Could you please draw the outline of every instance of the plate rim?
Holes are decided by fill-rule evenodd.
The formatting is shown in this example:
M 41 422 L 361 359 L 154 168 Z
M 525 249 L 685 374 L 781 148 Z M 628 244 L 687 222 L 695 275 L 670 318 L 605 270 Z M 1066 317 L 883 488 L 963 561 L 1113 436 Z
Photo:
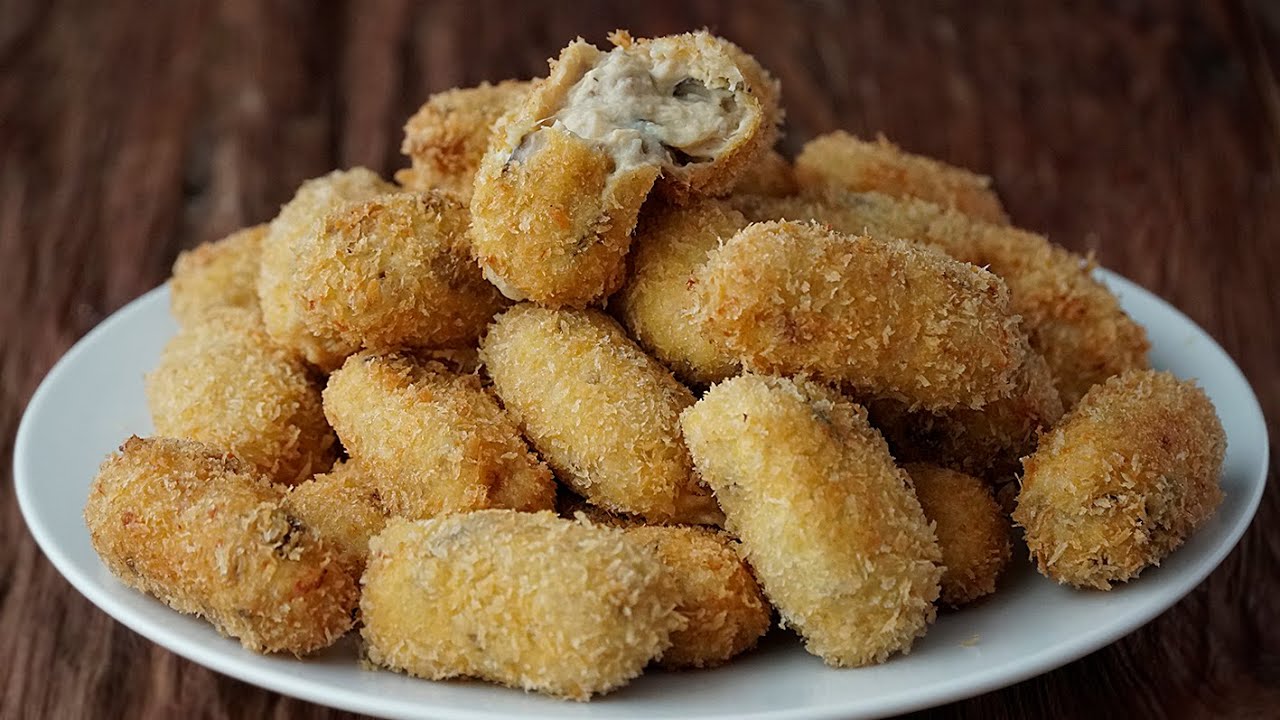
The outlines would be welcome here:
M 167 282 L 148 291 L 119 308 L 74 343 L 51 367 L 26 405 L 16 433 L 12 463 L 15 494 L 24 523 L 43 554 L 72 587 L 103 612 L 140 635 L 178 655 L 214 671 L 287 696 L 348 711 L 395 718 L 450 717 L 475 720 L 505 717 L 502 713 L 472 708 L 418 706 L 406 707 L 407 700 L 384 697 L 371 700 L 347 690 L 337 690 L 320 681 L 274 673 L 262 674 L 220 651 L 182 639 L 176 631 L 153 623 L 148 617 L 116 603 L 96 579 L 80 571 L 33 508 L 34 478 L 30 456 L 33 409 L 39 407 L 78 357 L 121 322 L 169 291 Z M 885 698 L 870 711 L 875 716 L 911 712 L 965 699 L 1021 682 L 1068 664 L 1125 637 L 1160 616 L 1191 593 L 1233 552 L 1255 517 L 1267 485 L 1266 478 L 1270 463 L 1270 440 L 1262 407 L 1251 382 L 1235 361 L 1206 330 L 1167 300 L 1117 273 L 1100 268 L 1094 272 L 1118 296 L 1130 293 L 1155 303 L 1193 328 L 1226 362 L 1248 392 L 1248 403 L 1231 411 L 1247 415 L 1248 424 L 1262 427 L 1261 478 L 1252 478 L 1244 512 L 1227 531 L 1225 540 L 1208 552 L 1204 563 L 1180 577 L 1172 592 L 1120 623 L 1075 636 L 1070 642 L 1053 644 L 1019 660 L 1017 670 L 1003 672 L 1008 663 L 987 668 L 975 679 L 971 674 Z M 821 708 L 769 710 L 736 715 L 740 717 L 777 720 L 866 716 L 867 708 L 839 701 Z

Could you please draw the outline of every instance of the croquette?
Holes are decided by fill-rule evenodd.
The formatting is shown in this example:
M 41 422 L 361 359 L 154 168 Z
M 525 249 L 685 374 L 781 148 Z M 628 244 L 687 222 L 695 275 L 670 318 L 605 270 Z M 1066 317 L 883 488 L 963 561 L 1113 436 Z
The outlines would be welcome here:
M 670 645 L 670 634 L 686 622 L 675 610 L 678 596 L 658 556 L 646 543 L 630 540 L 621 530 L 562 519 L 549 512 L 521 513 L 508 510 L 489 510 L 416 521 L 394 520 L 370 543 L 371 557 L 363 579 L 361 610 L 366 654 L 373 663 L 430 679 L 472 677 L 580 701 L 627 684 Z
M 397 172 L 395 178 L 403 187 L 422 191 L 437 189 L 448 191 L 467 203 L 471 197 L 475 175 L 485 151 L 493 125 L 503 114 L 521 103 L 529 93 L 532 83 L 525 81 L 508 80 L 497 84 L 482 83 L 475 87 L 453 89 L 435 94 L 409 119 L 404 128 L 405 135 L 401 150 L 411 161 L 411 167 Z
M 1129 371 L 1092 388 L 1024 462 L 1024 474 L 1013 519 L 1025 529 L 1026 544 L 1041 573 L 1061 583 L 1102 590 L 1134 578 L 1147 567 L 1157 564 L 1212 515 L 1222 498 L 1220 478 L 1226 445 L 1225 433 L 1211 401 L 1193 381 L 1181 381 L 1167 371 Z
M 103 464 L 90 489 L 84 512 L 93 547 L 110 570 L 125 584 L 154 596 L 180 612 L 201 616 L 252 651 L 306 654 L 328 646 L 350 629 L 360 590 L 337 553 L 282 507 L 283 486 L 275 485 L 255 467 L 226 451 L 193 441 L 132 437 Z
M 311 369 L 298 357 L 277 345 L 267 334 L 257 312 L 240 308 L 221 308 L 205 311 L 196 321 L 183 327 L 167 344 L 155 369 L 146 376 L 146 395 L 157 434 L 199 441 L 231 451 L 269 475 L 274 481 L 292 486 L 330 468 L 336 456 L 337 441 L 323 414 L 320 386 Z
M 856 192 L 876 192 L 896 198 L 916 198 L 955 210 L 977 220 L 998 224 L 1008 224 L 1007 216 L 989 178 L 929 157 L 908 153 L 881 136 L 874 141 L 864 141 L 842 130 L 817 137 L 805 144 L 795 163 L 795 173 L 799 184 L 808 187 L 833 186 Z
M 504 306 L 504 298 L 483 276 L 471 258 L 466 235 L 470 216 L 465 206 L 441 191 L 398 193 L 346 205 L 328 212 L 318 231 L 300 237 L 294 244 L 295 267 L 291 281 L 306 328 L 315 337 L 334 338 L 344 346 L 384 351 L 412 348 L 473 347 L 492 317 Z
M 339 367 L 347 356 L 358 350 L 360 346 L 332 337 L 319 337 L 308 331 L 300 306 L 302 290 L 296 285 L 294 271 L 297 265 L 296 244 L 318 233 L 327 213 L 348 203 L 363 201 L 398 190 L 395 186 L 382 180 L 378 175 L 364 167 L 344 171 L 336 171 L 304 182 L 271 222 L 267 234 L 263 239 L 257 287 L 263 319 L 268 333 L 281 345 L 327 372 Z
M 205 243 L 191 250 L 180 253 L 173 267 L 173 274 L 170 284 L 172 313 L 180 325 L 189 325 L 211 308 L 230 307 L 258 310 L 257 279 L 260 262 L 262 242 L 268 226 L 263 224 L 240 230 L 218 241 Z
M 945 568 L 940 581 L 940 601 L 953 607 L 965 605 L 995 592 L 997 581 L 1011 558 L 1011 523 L 984 481 L 976 477 L 933 465 L 918 463 L 910 463 L 903 466 L 913 481 L 916 495 L 926 517 L 933 524 Z
M 714 386 L 681 417 L 683 431 L 702 477 L 712 487 L 726 517 L 726 529 L 741 541 L 747 561 L 785 625 L 798 630 L 808 650 L 832 666 L 855 666 L 882 662 L 895 652 L 906 652 L 934 619 L 939 587 L 941 554 L 934 534 L 911 488 L 909 477 L 896 466 L 882 437 L 868 423 L 865 410 L 834 391 L 808 380 L 745 374 Z
M 1091 274 L 1093 262 L 1052 243 L 1045 238 L 1019 229 L 980 222 L 963 214 L 918 200 L 897 200 L 881 194 L 830 190 L 790 198 L 734 197 L 732 203 L 752 221 L 779 219 L 818 221 L 842 232 L 896 237 L 932 245 L 956 259 L 989 269 L 1008 285 L 1012 310 L 1021 316 L 1033 348 L 1045 356 L 1064 405 L 1069 410 L 1091 386 L 1123 371 L 1147 368 L 1148 341 L 1144 329 L 1124 312 L 1115 296 Z
M 735 358 L 708 338 L 696 317 L 696 271 L 704 265 L 709 253 L 748 224 L 743 215 L 718 200 L 705 200 L 686 207 L 659 205 L 646 212 L 637 231 L 631 257 L 632 271 L 625 285 L 609 304 L 639 344 L 669 367 L 681 380 L 691 385 L 704 387 L 739 373 L 740 367 Z
M 776 89 L 748 64 L 740 48 L 704 32 L 635 41 L 623 31 L 611 36 L 616 48 L 606 53 L 579 39 L 565 48 L 546 79 L 539 81 L 524 102 L 498 121 L 476 177 L 471 203 L 473 251 L 485 274 L 507 297 L 555 307 L 586 307 L 617 291 L 625 276 L 625 260 L 640 209 L 658 178 L 667 196 L 680 199 L 726 192 L 744 169 L 767 151 L 776 136 Z
M 481 357 L 498 396 L 542 457 L 551 465 L 559 479 L 592 502 L 611 510 L 638 514 L 653 522 L 717 523 L 721 516 L 709 491 L 698 482 L 678 425 L 679 413 L 694 403 L 693 394 L 659 363 L 644 353 L 613 319 L 596 310 L 552 310 L 523 303 L 502 314 L 491 327 L 481 345 Z
M 476 376 L 455 374 L 443 365 L 402 353 L 381 355 L 364 352 L 350 357 L 330 378 L 324 392 L 324 411 L 351 457 L 371 479 L 384 508 L 393 515 L 420 520 L 440 513 L 495 508 L 531 511 L 553 508 L 556 488 L 549 469 L 531 453 L 515 425 Z
M 983 478 L 998 484 L 1011 480 L 1021 472 L 1021 458 L 1034 451 L 1038 436 L 1054 425 L 1063 416 L 1063 406 L 1046 363 L 1040 353 L 1031 350 L 1017 374 L 1014 391 L 1006 397 L 992 401 L 979 410 L 956 408 L 940 411 L 912 410 L 899 400 L 873 399 L 867 405 L 872 423 L 883 433 L 898 462 L 924 462 L 939 465 Z
M 668 669 L 699 668 L 717 666 L 752 648 L 771 626 L 772 609 L 754 578 L 736 550 L 737 543 L 718 532 L 703 527 L 638 525 L 624 528 L 627 535 L 652 547 L 667 569 L 675 586 L 677 599 L 676 611 L 687 620 L 686 627 L 671 633 L 671 645 L 662 656 L 660 664 Z
M 367 561 L 369 540 L 385 527 L 388 517 L 382 506 L 376 485 L 355 461 L 337 462 L 330 472 L 316 475 L 313 479 L 291 488 L 283 500 L 284 509 L 298 519 L 333 549 L 346 555 L 350 560 L 357 577 Z
M 747 167 L 737 181 L 732 193 L 782 197 L 793 195 L 799 192 L 799 187 L 792 162 L 774 149 L 761 156 L 759 160 Z
M 823 380 L 842 382 L 858 393 L 900 399 L 913 408 L 940 409 L 959 407 L 978 408 L 1011 392 L 1016 372 L 1027 352 L 1027 340 L 1009 306 L 1007 289 L 999 279 L 979 267 L 956 261 L 931 249 L 898 240 L 845 235 L 812 223 L 770 222 L 750 225 L 714 250 L 696 274 L 697 314 L 707 335 L 753 371 L 784 374 L 810 373 Z

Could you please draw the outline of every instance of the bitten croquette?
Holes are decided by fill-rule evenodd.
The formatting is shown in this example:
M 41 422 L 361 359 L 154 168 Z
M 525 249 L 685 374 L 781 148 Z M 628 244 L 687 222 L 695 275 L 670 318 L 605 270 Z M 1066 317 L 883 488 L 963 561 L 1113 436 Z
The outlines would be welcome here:
M 884 662 L 893 652 L 906 652 L 933 620 L 941 573 L 939 545 L 906 476 L 895 464 L 883 439 L 868 423 L 865 410 L 834 391 L 807 380 L 745 374 L 714 386 L 680 420 L 700 474 L 713 489 L 726 517 L 726 529 L 742 542 L 746 559 L 785 624 L 799 632 L 808 650 L 832 666 L 856 666 Z
M 1219 481 L 1226 447 L 1225 433 L 1211 401 L 1194 382 L 1179 380 L 1169 372 L 1129 371 L 1093 388 L 1040 444 L 1036 452 L 1024 460 L 1024 474 L 1013 519 L 1025 529 L 1026 544 L 1041 573 L 1058 582 L 1102 590 L 1137 577 L 1145 568 L 1157 564 L 1211 516 L 1223 497 Z
M 195 441 L 132 437 L 103 464 L 90 489 L 84 512 L 94 550 L 123 583 L 154 596 L 180 612 L 202 616 L 219 630 L 255 652 L 286 652 L 301 656 L 328 646 L 349 630 L 360 593 L 340 554 L 281 506 L 285 488 L 272 484 L 263 473 L 229 453 Z
M 396 519 L 373 541 L 360 604 L 367 658 L 377 664 L 429 679 L 472 677 L 579 701 L 623 686 L 670 645 L 670 635 L 686 623 L 676 608 L 677 593 L 655 551 L 642 541 L 629 539 L 622 530 L 561 519 L 549 512 L 521 513 L 508 510 L 486 510 L 413 522 Z

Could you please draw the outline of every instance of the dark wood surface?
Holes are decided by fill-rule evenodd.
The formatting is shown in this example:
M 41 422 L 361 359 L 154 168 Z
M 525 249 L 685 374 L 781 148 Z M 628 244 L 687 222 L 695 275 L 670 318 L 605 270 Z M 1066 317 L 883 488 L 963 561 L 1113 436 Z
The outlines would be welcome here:
M 387 173 L 405 164 L 398 151 L 402 121 L 434 90 L 544 72 L 545 60 L 576 34 L 598 42 L 615 26 L 648 36 L 708 26 L 745 46 L 782 79 L 788 113 L 787 150 L 831 128 L 885 133 L 903 146 L 991 173 L 1015 221 L 1098 259 L 1175 303 L 1221 342 L 1246 372 L 1273 423 L 1280 415 L 1280 295 L 1274 281 L 1280 274 L 1280 105 L 1275 62 L 1280 56 L 1280 9 L 1273 3 L 1115 2 L 1063 10 L 1050 3 L 749 3 L 666 1 L 564 4 L 357 2 L 59 2 L 0 0 L 0 468 L 0 717 L 337 717 L 345 714 L 257 689 L 180 659 L 119 625 L 75 592 L 40 554 L 20 518 L 10 478 L 14 431 L 26 402 L 49 367 L 81 335 L 129 300 L 164 280 L 177 251 L 271 217 L 300 181 L 332 168 L 363 164 Z M 921 714 L 928 717 L 1251 717 L 1280 715 L 1280 499 L 1273 466 L 1262 508 L 1241 544 L 1208 580 L 1172 610 L 1126 639 L 1052 673 L 970 700 Z

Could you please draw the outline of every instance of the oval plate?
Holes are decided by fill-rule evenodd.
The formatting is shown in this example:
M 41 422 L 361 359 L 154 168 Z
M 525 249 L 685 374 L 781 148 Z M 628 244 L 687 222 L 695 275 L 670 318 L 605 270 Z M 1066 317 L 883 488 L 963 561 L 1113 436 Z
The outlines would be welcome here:
M 1118 294 L 1125 309 L 1149 330 L 1153 365 L 1199 381 L 1219 410 L 1229 441 L 1222 483 L 1226 498 L 1214 517 L 1180 550 L 1136 581 L 1107 593 L 1071 590 L 1039 576 L 1025 559 L 1017 558 L 994 596 L 960 612 L 944 613 L 911 653 L 875 667 L 835 670 L 805 652 L 792 634 L 774 630 L 758 649 L 718 669 L 683 673 L 649 672 L 622 690 L 587 704 L 568 703 L 477 682 L 428 682 L 392 673 L 361 670 L 352 638 L 308 660 L 254 655 L 201 620 L 180 614 L 116 581 L 93 552 L 81 513 L 89 484 L 102 460 L 130 435 L 152 432 L 142 381 L 177 327 L 168 312 L 168 287 L 156 288 L 114 314 L 77 343 L 53 368 L 30 401 L 17 435 L 14 462 L 17 498 L 32 534 L 57 569 L 94 604 L 143 636 L 201 665 L 271 690 L 351 711 L 397 718 L 500 718 L 512 716 L 574 718 L 830 718 L 870 717 L 911 711 L 983 693 L 1056 668 L 1112 642 L 1154 618 L 1198 585 L 1232 549 L 1253 517 L 1265 485 L 1268 456 L 1266 426 L 1258 402 L 1238 367 L 1206 333 L 1168 304 L 1123 278 L 1101 271 L 1099 277 Z

